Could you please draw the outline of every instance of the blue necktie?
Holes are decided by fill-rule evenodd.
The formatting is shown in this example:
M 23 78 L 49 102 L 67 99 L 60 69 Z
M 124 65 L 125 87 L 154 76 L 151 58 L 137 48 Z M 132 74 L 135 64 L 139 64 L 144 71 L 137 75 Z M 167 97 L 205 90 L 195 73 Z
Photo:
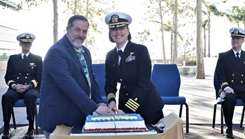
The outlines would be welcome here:
M 83 54 L 84 51 L 83 50 L 81 51 L 76 51 L 77 55 L 79 58 L 80 62 L 82 65 L 84 73 L 88 82 L 90 88 L 90 92 L 89 96 L 91 99 L 91 83 L 89 75 L 89 73 L 86 61 Z

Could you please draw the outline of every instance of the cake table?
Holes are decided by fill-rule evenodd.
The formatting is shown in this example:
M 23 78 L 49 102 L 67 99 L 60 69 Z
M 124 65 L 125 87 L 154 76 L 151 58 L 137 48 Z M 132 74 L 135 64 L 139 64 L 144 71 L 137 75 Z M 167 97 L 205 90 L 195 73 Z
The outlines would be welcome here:
M 183 126 L 181 119 L 174 113 L 171 113 L 164 118 L 161 120 L 163 120 L 165 124 L 164 133 L 157 133 L 151 132 L 147 133 L 143 132 L 142 133 L 136 132 L 138 133 L 132 133 L 132 132 L 127 134 L 127 133 L 111 133 L 105 134 L 107 133 L 99 134 L 82 134 L 70 135 L 71 127 L 69 127 L 61 125 L 57 126 L 53 133 L 50 134 L 50 139 L 126 139 L 124 138 L 131 139 L 176 139 L 184 139 L 184 135 Z

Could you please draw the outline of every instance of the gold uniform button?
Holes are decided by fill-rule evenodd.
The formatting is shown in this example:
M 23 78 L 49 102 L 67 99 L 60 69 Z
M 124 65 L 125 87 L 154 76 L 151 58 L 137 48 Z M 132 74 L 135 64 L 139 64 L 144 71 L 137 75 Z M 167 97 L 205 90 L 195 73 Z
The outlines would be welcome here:
M 231 82 L 234 82 L 234 80 L 231 80 Z
M 231 75 L 234 76 L 234 74 Z

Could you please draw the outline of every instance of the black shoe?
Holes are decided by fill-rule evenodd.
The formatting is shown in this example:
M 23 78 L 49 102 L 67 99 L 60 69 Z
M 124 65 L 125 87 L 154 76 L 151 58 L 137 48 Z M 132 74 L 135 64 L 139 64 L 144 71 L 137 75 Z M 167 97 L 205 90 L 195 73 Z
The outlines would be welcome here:
M 228 128 L 227 128 L 226 133 L 226 137 L 229 138 L 233 138 L 233 134 L 232 129 Z
M 12 137 L 10 133 L 9 135 L 4 135 L 3 134 L 2 139 L 10 139 Z
M 27 133 L 25 134 L 24 139 L 34 139 L 34 130 L 32 129 L 28 129 Z
M 3 136 L 2 134 L 2 139 L 10 139 L 12 136 L 12 134 L 8 132 L 10 131 L 5 129 L 4 128 Z

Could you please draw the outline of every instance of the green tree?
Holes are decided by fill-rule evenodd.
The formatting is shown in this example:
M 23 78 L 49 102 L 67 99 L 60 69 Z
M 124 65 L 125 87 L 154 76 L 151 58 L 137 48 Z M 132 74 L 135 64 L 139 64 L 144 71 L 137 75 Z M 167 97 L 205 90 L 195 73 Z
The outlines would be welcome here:
M 58 0 L 52 0 L 53 4 L 53 42 L 55 43 L 58 39 Z M 19 4 L 20 10 L 23 9 L 23 5 L 27 4 L 28 8 L 33 7 L 31 6 L 36 6 L 36 7 L 44 3 L 46 3 L 50 0 L 24 0 L 26 1 L 22 2 Z M 66 0 L 61 0 L 62 2 L 66 2 Z
M 165 45 L 164 34 L 164 18 L 165 14 L 167 11 L 163 9 L 164 5 L 163 0 L 150 0 L 148 1 L 149 3 L 147 7 L 148 9 L 147 14 L 150 14 L 150 21 L 156 23 L 160 24 L 160 29 L 159 29 L 161 33 L 162 50 L 163 52 L 163 63 L 166 63 Z M 155 15 L 158 15 L 158 17 L 156 20 Z
M 213 4 L 214 5 L 210 5 L 210 9 L 213 14 L 214 12 L 214 15 L 219 16 L 223 16 L 227 17 L 228 20 L 233 23 L 237 24 L 239 26 L 240 23 L 243 23 L 244 27 L 245 30 L 245 10 L 244 6 L 232 6 L 232 8 L 231 9 L 226 11 L 222 11 L 218 10 L 217 6 Z M 224 4 L 228 2 L 228 1 L 232 1 L 233 2 L 232 0 L 225 0 L 221 2 L 223 3 L 221 4 Z M 239 0 L 237 1 L 240 2 Z M 244 3 L 245 5 L 245 2 Z
M 150 33 L 149 29 L 146 29 L 141 32 L 137 32 L 136 39 L 138 39 L 141 44 L 145 44 L 147 42 L 151 42 L 154 40 L 150 38 Z
M 186 0 L 167 0 L 169 1 L 163 0 L 148 0 L 148 10 L 146 14 L 149 15 L 150 21 L 151 22 L 156 23 L 160 25 L 160 29 L 162 41 L 163 55 L 165 56 L 164 32 L 166 31 L 171 33 L 171 59 L 172 63 L 178 63 L 178 44 L 183 43 L 183 39 L 180 31 L 178 30 L 182 27 L 184 27 L 192 20 L 187 20 L 188 17 L 188 19 L 193 17 L 194 15 L 194 8 L 190 5 L 192 5 L 192 3 Z M 181 20 L 181 19 L 185 19 L 185 20 Z M 162 58 L 165 59 L 165 57 Z
M 194 53 L 193 52 L 195 51 L 195 47 L 192 46 L 192 44 L 194 40 L 193 36 L 194 32 L 190 33 L 188 33 L 184 35 L 185 37 L 183 38 L 184 42 L 183 43 L 179 43 L 178 46 L 178 53 L 180 61 L 184 61 L 188 62 L 188 61 L 189 59 L 189 57 L 193 57 Z M 194 61 L 190 61 L 189 62 L 193 62 Z
M 210 44 L 211 38 L 210 40 L 211 36 L 211 11 L 210 6 L 214 5 L 213 4 L 209 2 L 208 2 L 205 0 L 203 0 L 203 3 L 205 7 L 205 9 L 203 9 L 203 16 L 204 14 L 206 18 L 203 22 L 203 26 L 202 24 L 203 29 L 204 37 L 203 35 L 204 39 L 204 57 L 211 57 L 211 49 L 210 51 L 211 45 L 210 47 L 211 43 Z M 206 31 L 208 31 L 208 39 L 206 36 Z M 207 41 L 208 43 L 208 49 L 207 46 Z
M 66 3 L 67 7 L 67 10 L 63 10 L 69 14 L 81 14 L 86 16 L 90 21 L 91 26 L 92 28 L 92 32 L 100 32 L 97 28 L 97 18 L 99 18 L 99 20 L 102 20 L 102 15 L 104 19 L 104 16 L 108 11 L 109 10 L 115 7 L 115 1 L 113 0 L 109 2 L 105 0 L 61 0 L 61 2 Z M 58 9 L 58 0 L 52 0 L 53 4 L 53 30 L 54 42 L 56 42 L 58 38 L 58 14 L 59 16 Z M 25 3 L 28 4 L 28 7 L 42 5 L 40 4 L 46 3 L 50 0 L 25 0 L 24 2 L 20 3 L 20 7 L 22 7 Z M 86 40 L 86 44 L 89 44 L 89 42 L 93 42 L 95 41 Z M 92 40 L 95 37 L 91 37 Z M 91 43 L 91 45 L 93 44 L 95 43 Z M 89 34 L 88 37 L 89 39 Z
M 238 27 L 240 23 L 244 23 L 243 24 L 245 30 L 245 10 L 244 6 L 241 7 L 237 6 L 233 6 L 231 7 L 233 8 L 226 13 L 225 11 L 225 16 L 227 17 L 229 21 L 234 23 L 238 24 Z
M 69 0 L 71 1 L 67 1 L 67 8 L 66 12 L 72 14 L 78 14 L 85 15 L 85 17 L 89 20 L 90 26 L 89 33 L 88 31 L 86 42 L 85 40 L 85 45 L 91 49 L 92 50 L 96 50 L 92 52 L 94 52 L 94 55 L 96 55 L 97 49 L 95 46 L 96 42 L 94 37 L 97 33 L 100 34 L 102 33 L 100 27 L 99 29 L 98 23 L 102 23 L 104 22 L 104 18 L 107 13 L 113 9 L 115 9 L 115 2 L 114 0 L 110 1 L 106 0 Z
M 13 10 L 18 11 L 20 7 L 19 8 L 19 4 L 18 6 L 17 4 L 10 1 L 6 1 L 2 0 L 0 2 L 0 7 L 1 5 L 3 9 L 6 8 L 12 9 Z

